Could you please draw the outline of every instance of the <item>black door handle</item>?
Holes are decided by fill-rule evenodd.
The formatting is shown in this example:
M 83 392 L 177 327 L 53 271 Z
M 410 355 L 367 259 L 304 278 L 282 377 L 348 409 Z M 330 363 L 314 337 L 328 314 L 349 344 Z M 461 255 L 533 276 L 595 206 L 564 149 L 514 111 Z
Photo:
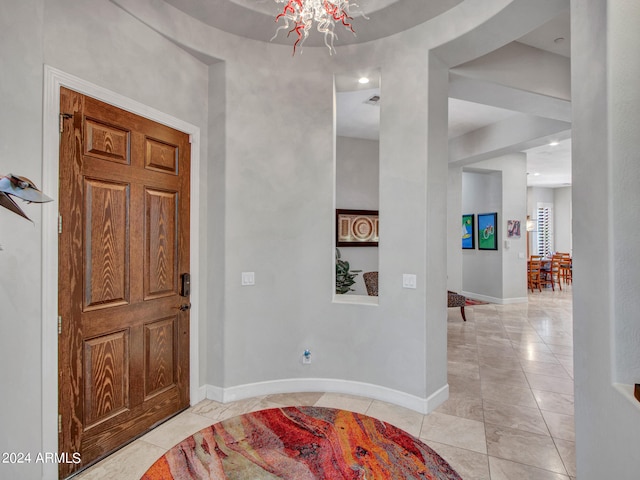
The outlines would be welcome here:
M 182 311 L 186 311 L 190 309 L 191 308 L 191 304 L 190 303 L 188 304 L 184 304 L 179 307 L 179 310 Z

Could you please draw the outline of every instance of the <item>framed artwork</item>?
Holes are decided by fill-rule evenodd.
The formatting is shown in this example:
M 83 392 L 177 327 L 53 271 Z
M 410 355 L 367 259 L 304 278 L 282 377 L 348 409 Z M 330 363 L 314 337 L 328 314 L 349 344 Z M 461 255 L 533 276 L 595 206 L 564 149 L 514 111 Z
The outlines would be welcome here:
M 485 214 L 478 214 L 478 224 L 477 228 L 478 244 L 478 248 L 481 250 L 497 250 L 497 213 L 487 213 Z
M 462 230 L 461 235 L 462 243 L 462 249 L 475 249 L 475 239 L 474 235 L 475 225 L 475 214 L 463 214 L 462 217 Z
M 507 234 L 508 238 L 520 238 L 521 236 L 521 222 L 518 220 L 508 220 L 507 229 Z
M 340 247 L 357 246 L 361 247 L 366 246 L 378 246 L 379 234 L 379 219 L 377 210 L 360 210 L 336 209 L 336 246 Z

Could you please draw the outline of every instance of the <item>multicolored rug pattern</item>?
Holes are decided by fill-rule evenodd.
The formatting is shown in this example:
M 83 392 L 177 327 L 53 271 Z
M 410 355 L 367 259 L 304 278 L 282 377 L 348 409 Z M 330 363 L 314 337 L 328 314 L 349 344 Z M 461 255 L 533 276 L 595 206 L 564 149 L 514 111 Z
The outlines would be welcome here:
M 140 480 L 182 480 L 203 479 L 256 480 L 261 479 L 314 480 L 379 480 L 422 479 L 445 480 L 462 480 L 445 460 L 417 438 L 390 424 L 359 413 L 321 407 L 286 407 L 263 410 L 231 418 L 201 430 L 172 448 L 149 468 Z

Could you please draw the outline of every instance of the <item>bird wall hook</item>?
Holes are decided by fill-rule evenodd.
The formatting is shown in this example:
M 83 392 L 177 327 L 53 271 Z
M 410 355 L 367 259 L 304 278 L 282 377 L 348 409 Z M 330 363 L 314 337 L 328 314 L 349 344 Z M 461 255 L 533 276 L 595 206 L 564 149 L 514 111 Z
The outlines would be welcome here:
M 43 203 L 52 201 L 53 199 L 42 193 L 31 180 L 25 177 L 15 176 L 17 175 L 9 174 L 4 176 L 0 175 L 0 205 L 30 221 L 31 220 L 23 211 L 13 199 L 12 195 L 29 203 Z

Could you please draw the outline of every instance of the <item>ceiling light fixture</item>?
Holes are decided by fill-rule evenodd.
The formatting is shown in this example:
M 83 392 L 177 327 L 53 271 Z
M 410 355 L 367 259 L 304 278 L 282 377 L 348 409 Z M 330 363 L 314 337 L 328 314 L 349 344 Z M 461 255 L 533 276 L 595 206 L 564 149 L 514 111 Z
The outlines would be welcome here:
M 559 144 L 559 142 L 555 141 L 553 141 L 549 143 L 549 146 L 558 146 Z
M 271 40 L 275 39 L 281 30 L 288 30 L 287 36 L 294 32 L 298 35 L 293 47 L 293 55 L 295 55 L 296 49 L 304 43 L 314 22 L 317 24 L 317 30 L 324 35 L 324 41 L 331 54 L 335 53 L 334 42 L 336 36 L 334 29 L 336 23 L 341 24 L 355 35 L 351 22 L 353 18 L 350 13 L 350 8 L 358 6 L 354 3 L 349 4 L 349 0 L 275 0 L 275 2 L 284 4 L 282 11 L 275 18 L 276 23 L 283 19 L 284 24 L 279 27 Z
M 358 83 L 363 84 L 368 84 L 370 80 L 366 77 L 361 77 L 360 79 L 359 77 Z

